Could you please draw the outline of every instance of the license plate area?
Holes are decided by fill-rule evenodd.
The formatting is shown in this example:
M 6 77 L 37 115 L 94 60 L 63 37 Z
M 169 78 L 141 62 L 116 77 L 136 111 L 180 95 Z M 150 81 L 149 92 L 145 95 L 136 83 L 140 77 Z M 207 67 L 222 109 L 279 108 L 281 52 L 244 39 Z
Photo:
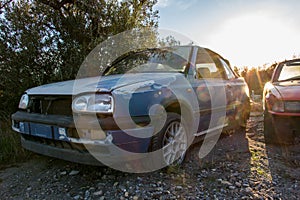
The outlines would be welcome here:
M 53 137 L 53 133 L 52 126 L 48 125 L 32 123 L 30 123 L 30 133 L 31 135 L 45 138 L 52 139 Z

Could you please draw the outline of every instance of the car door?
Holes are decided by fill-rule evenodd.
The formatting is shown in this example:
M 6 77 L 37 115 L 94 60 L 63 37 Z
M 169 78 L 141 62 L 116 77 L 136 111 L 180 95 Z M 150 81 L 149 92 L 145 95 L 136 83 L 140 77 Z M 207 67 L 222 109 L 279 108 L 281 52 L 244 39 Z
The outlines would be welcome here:
M 227 105 L 226 98 L 227 94 L 225 89 L 226 85 L 226 79 L 223 67 L 218 59 L 218 55 L 211 51 L 203 48 L 197 47 L 194 53 L 195 57 L 193 65 L 190 69 L 191 80 L 191 84 L 197 96 L 199 105 L 200 115 L 199 126 L 197 136 L 208 133 L 213 131 L 224 127 L 224 120 L 226 116 L 226 109 Z
M 236 121 L 236 117 L 239 111 L 240 112 L 242 111 L 238 108 L 241 108 L 246 101 L 247 96 L 244 91 L 245 91 L 245 83 L 243 79 L 236 76 L 230 66 L 230 63 L 223 58 L 219 56 L 219 60 L 224 69 L 226 80 L 226 89 L 227 97 L 226 95 L 227 101 L 227 121 L 231 121 L 232 122 Z

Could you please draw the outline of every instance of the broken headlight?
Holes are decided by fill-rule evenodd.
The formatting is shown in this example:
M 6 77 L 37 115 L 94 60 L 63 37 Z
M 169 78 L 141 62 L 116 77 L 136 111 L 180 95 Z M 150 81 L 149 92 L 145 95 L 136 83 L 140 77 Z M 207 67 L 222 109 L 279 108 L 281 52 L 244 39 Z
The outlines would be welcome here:
M 113 98 L 111 95 L 105 94 L 87 94 L 85 95 L 79 96 L 74 99 L 72 103 L 72 108 L 73 112 L 75 112 L 80 113 L 78 112 L 87 113 L 112 113 L 113 111 Z

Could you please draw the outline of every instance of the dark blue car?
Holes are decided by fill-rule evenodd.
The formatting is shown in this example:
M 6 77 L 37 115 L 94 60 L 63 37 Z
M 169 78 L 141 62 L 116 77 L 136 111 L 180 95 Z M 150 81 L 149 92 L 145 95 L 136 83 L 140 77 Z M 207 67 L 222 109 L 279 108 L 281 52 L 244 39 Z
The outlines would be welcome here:
M 146 161 L 141 162 L 146 165 L 163 162 L 167 165 L 182 162 L 188 146 L 202 136 L 209 136 L 224 129 L 230 129 L 244 127 L 249 115 L 249 94 L 248 87 L 243 78 L 239 78 L 232 70 L 228 61 L 216 53 L 208 49 L 195 46 L 181 46 L 175 47 L 149 49 L 127 53 L 116 60 L 104 70 L 102 76 L 100 76 L 50 84 L 28 89 L 21 98 L 19 106 L 19 111 L 12 115 L 13 129 L 21 134 L 23 148 L 45 155 L 80 163 L 96 165 L 104 164 L 113 167 L 133 163 L 137 165 L 143 158 L 148 157 Z

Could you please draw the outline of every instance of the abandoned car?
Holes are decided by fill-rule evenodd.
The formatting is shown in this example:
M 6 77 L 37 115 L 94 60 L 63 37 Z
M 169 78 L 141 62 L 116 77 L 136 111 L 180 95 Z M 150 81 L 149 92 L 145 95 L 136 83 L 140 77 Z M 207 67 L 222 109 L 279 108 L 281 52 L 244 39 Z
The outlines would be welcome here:
M 244 127 L 250 111 L 249 94 L 248 87 L 243 78 L 238 77 L 231 68 L 229 62 L 218 54 L 206 48 L 191 45 L 185 46 L 147 49 L 127 53 L 116 60 L 98 76 L 44 85 L 25 91 L 19 103 L 19 110 L 12 115 L 13 129 L 21 134 L 22 147 L 37 153 L 79 163 L 98 165 L 105 164 L 104 160 L 95 159 L 92 151 L 101 153 L 102 157 L 106 157 L 117 162 L 123 159 L 127 160 L 138 159 L 135 155 L 142 155 L 163 149 L 160 155 L 167 165 L 175 162 L 180 163 L 184 158 L 186 151 L 190 144 L 198 138 L 205 137 L 218 130 Z
M 263 95 L 264 113 L 264 129 L 265 139 L 267 143 L 292 143 L 296 141 L 296 139 L 300 137 L 300 59 L 293 59 L 295 60 L 290 60 L 279 63 L 275 69 L 272 76 L 271 81 L 265 84 Z

